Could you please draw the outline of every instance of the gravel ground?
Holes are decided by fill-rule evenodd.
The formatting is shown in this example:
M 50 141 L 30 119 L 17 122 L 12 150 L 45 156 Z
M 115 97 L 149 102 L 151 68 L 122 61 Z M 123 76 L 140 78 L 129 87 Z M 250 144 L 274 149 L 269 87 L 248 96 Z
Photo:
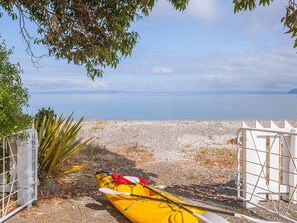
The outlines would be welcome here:
M 118 173 L 130 173 L 140 177 L 144 177 L 150 184 L 160 187 L 173 194 L 182 197 L 186 200 L 207 207 L 218 207 L 223 209 L 247 214 L 252 216 L 269 220 L 278 220 L 273 216 L 259 209 L 245 210 L 242 206 L 242 202 L 236 199 L 235 181 L 236 177 L 236 143 L 237 131 L 241 126 L 241 121 L 110 121 L 88 120 L 83 122 L 81 137 L 85 139 L 93 137 L 92 141 L 73 159 L 71 163 L 89 163 L 88 167 L 81 171 L 79 175 L 72 175 L 63 178 L 58 181 L 59 190 L 53 194 L 41 194 L 40 199 L 33 207 L 21 212 L 6 222 L 95 222 L 108 223 L 119 222 L 124 223 L 128 222 L 99 192 L 92 175 L 98 170 L 105 169 Z M 231 222 L 246 222 L 248 221 L 223 216 Z M 260 122 L 265 127 L 269 126 L 269 121 Z M 277 121 L 278 126 L 283 126 L 283 122 Z M 246 122 L 252 126 L 253 122 Z
M 227 148 L 235 148 L 235 145 L 227 145 L 226 142 L 232 138 L 235 138 L 237 130 L 241 125 L 241 121 L 108 121 L 104 122 L 100 121 L 85 121 L 83 131 L 83 135 L 86 139 L 91 136 L 95 137 L 94 141 L 107 148 L 111 151 L 115 152 L 122 148 L 127 148 L 135 146 L 141 146 L 154 153 L 155 157 L 159 161 L 173 162 L 188 159 L 181 152 L 182 149 L 196 150 L 202 147 L 218 148 L 223 146 Z

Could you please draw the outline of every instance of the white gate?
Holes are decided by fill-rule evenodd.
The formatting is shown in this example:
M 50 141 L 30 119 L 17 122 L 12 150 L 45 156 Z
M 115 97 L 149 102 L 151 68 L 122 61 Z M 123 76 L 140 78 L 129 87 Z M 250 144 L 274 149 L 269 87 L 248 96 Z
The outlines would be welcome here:
M 238 198 L 243 200 L 245 208 L 259 207 L 276 214 L 281 217 L 291 222 L 296 222 L 297 216 L 297 134 L 295 129 L 285 120 L 284 128 L 280 128 L 273 122 L 270 123 L 270 128 L 263 128 L 259 122 L 256 122 L 256 128 L 250 128 L 244 122 L 242 127 L 238 132 L 238 177 L 237 182 Z
M 0 218 L 0 222 L 4 221 L 26 206 L 31 206 L 33 201 L 37 199 L 37 186 L 38 182 L 37 169 L 38 154 L 37 147 L 37 135 L 36 131 L 32 129 L 33 130 L 27 130 L 15 136 L 3 138 L 0 143 L 0 203 L 1 207 Z

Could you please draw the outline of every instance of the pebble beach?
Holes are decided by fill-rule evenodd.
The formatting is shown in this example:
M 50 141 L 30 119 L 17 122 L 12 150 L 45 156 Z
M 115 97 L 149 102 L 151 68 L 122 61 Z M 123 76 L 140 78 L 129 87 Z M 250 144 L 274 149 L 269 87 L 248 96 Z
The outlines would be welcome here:
M 89 144 L 84 148 L 71 161 L 76 164 L 81 163 L 88 163 L 88 167 L 80 171 L 80 175 L 75 175 L 61 179 L 58 191 L 54 194 L 40 194 L 40 199 L 32 209 L 28 209 L 11 218 L 7 222 L 71 222 L 89 222 L 112 223 L 119 222 L 123 223 L 130 222 L 123 216 L 98 192 L 98 188 L 93 179 L 93 175 L 97 170 L 106 169 L 116 173 L 126 173 L 145 178 L 150 184 L 163 189 L 188 201 L 207 207 L 215 207 L 220 209 L 243 213 L 256 217 L 271 220 L 277 220 L 274 216 L 257 209 L 250 211 L 243 208 L 242 202 L 236 199 L 236 189 L 235 182 L 237 175 L 236 169 L 237 165 L 237 131 L 242 125 L 242 121 L 202 121 L 198 120 L 188 121 L 115 121 L 85 120 L 82 125 L 80 136 L 84 139 L 92 138 Z M 230 222 L 247 222 L 246 220 L 225 216 Z M 262 121 L 263 126 L 269 126 L 269 121 Z M 276 121 L 278 125 L 282 126 L 284 121 Z M 246 122 L 253 127 L 254 122 Z M 292 126 L 297 123 L 291 122 Z

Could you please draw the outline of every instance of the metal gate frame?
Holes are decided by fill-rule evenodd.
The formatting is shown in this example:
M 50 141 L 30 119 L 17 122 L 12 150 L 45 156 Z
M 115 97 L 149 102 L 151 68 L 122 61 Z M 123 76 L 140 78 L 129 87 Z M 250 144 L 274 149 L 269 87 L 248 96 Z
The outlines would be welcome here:
M 279 128 L 271 121 L 271 129 L 264 128 L 256 121 L 256 128 L 251 128 L 244 124 L 244 127 L 239 129 L 237 135 L 238 163 L 237 170 L 238 174 L 237 183 L 237 197 L 243 201 L 246 208 L 258 207 L 289 221 L 296 223 L 297 209 L 297 155 L 297 134 L 294 128 L 287 122 L 285 122 L 285 128 Z
M 0 222 L 3 222 L 27 206 L 31 207 L 33 201 L 37 200 L 38 172 L 37 174 L 38 162 L 38 142 L 37 133 L 34 129 L 30 129 L 12 136 L 1 139 L 0 144 L 0 161 L 0 179 Z

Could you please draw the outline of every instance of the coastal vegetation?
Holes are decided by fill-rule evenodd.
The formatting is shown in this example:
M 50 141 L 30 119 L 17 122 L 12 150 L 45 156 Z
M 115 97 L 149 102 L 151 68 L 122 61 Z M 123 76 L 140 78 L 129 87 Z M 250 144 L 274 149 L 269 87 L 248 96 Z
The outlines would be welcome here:
M 3 41 L 0 45 L 0 138 L 7 136 L 22 130 L 30 125 L 32 118 L 28 115 L 23 113 L 22 107 L 28 107 L 28 101 L 29 97 L 28 90 L 23 86 L 22 81 L 20 75 L 22 71 L 19 64 L 14 64 L 9 61 L 9 56 L 14 52 L 10 49 L 7 49 L 6 45 Z
M 79 132 L 81 128 L 81 122 L 83 121 L 83 117 L 75 123 L 71 114 L 69 117 L 57 116 L 52 109 L 44 109 L 43 107 L 35 117 L 35 128 L 38 133 L 38 139 L 39 145 L 38 152 L 38 161 L 39 165 L 38 169 L 39 179 L 42 181 L 47 178 L 53 178 L 57 176 L 79 170 L 88 165 L 73 165 L 67 164 L 71 158 L 91 140 L 91 139 L 84 141 L 78 137 Z
M 39 160 L 39 177 L 41 181 L 46 178 L 56 176 L 62 173 L 66 173 L 81 169 L 87 165 L 66 165 L 70 158 L 74 156 L 76 152 L 80 150 L 89 140 L 83 141 L 77 137 L 81 127 L 82 118 L 78 121 L 74 123 L 72 115 L 66 118 L 62 116 L 57 116 L 53 110 L 49 108 L 48 109 L 42 108 L 35 117 L 35 127 L 38 133 L 39 146 L 38 150 Z M 9 61 L 9 56 L 14 52 L 10 49 L 7 49 L 5 42 L 0 43 L 0 138 L 7 137 L 19 132 L 30 126 L 34 118 L 23 112 L 23 108 L 28 106 L 29 95 L 27 90 L 23 85 L 20 75 L 22 71 L 19 64 L 14 64 Z M 1 158 L 5 154 L 0 154 Z M 3 153 L 2 148 L 0 153 Z

